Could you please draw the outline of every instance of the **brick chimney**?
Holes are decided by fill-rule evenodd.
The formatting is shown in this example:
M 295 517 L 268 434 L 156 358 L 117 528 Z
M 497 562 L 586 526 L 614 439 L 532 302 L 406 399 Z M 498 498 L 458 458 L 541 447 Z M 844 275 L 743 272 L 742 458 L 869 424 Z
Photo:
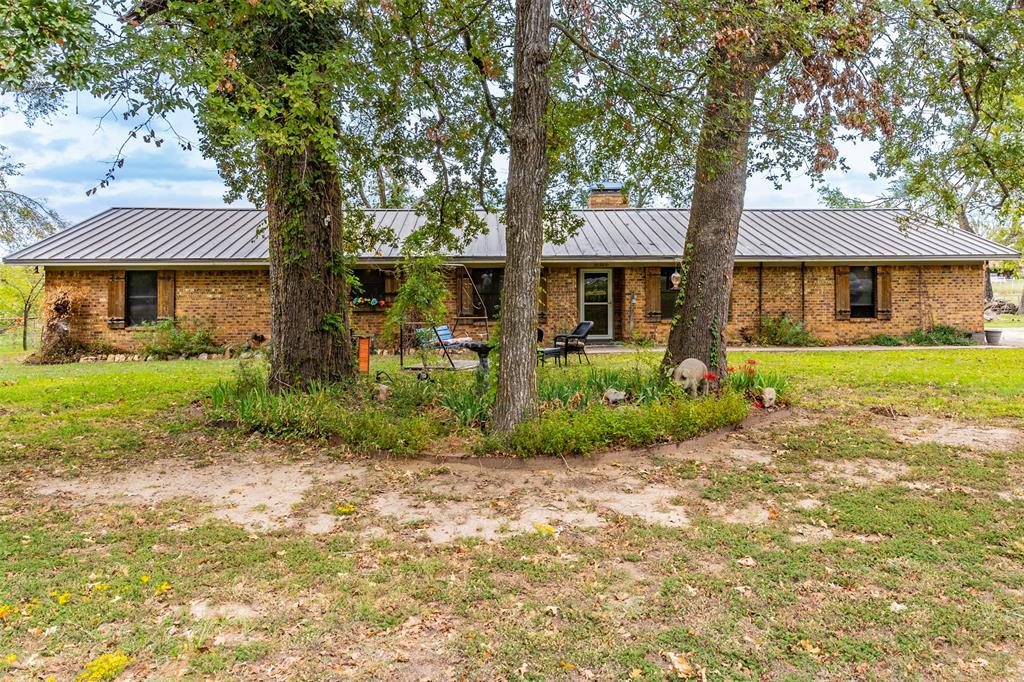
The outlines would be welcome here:
M 588 208 L 593 209 L 622 209 L 630 207 L 624 189 L 624 185 L 619 182 L 600 182 L 590 186 L 590 193 L 588 201 Z

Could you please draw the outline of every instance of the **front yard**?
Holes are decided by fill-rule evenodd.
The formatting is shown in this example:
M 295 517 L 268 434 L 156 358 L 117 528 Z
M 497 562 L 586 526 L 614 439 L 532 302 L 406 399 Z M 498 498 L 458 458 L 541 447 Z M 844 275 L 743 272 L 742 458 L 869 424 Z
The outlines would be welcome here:
M 403 458 L 354 454 L 333 439 L 283 441 L 210 425 L 207 413 L 216 382 L 232 377 L 232 361 L 95 364 L 48 367 L 0 364 L 0 674 L 9 679 L 75 679 L 89 663 L 124 678 L 471 680 L 624 679 L 1016 679 L 1024 674 L 1024 376 L 1024 350 L 963 350 L 783 353 L 755 355 L 759 365 L 789 377 L 794 408 L 749 419 L 743 428 L 646 448 L 569 458 Z M 627 354 L 594 358 L 602 368 L 631 367 L 639 358 Z

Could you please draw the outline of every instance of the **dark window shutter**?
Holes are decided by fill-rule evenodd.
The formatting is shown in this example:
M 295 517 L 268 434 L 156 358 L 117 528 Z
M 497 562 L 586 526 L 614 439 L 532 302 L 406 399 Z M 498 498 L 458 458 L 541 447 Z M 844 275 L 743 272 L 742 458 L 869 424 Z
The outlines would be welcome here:
M 398 293 L 398 284 L 394 270 L 386 270 L 384 274 L 385 278 L 384 283 L 384 290 L 385 296 L 388 300 Z
M 850 285 L 850 268 L 847 266 L 835 266 L 835 316 L 837 320 L 849 320 L 851 316 Z
M 125 271 L 115 271 L 111 273 L 108 285 L 107 318 L 107 323 L 109 327 L 122 330 L 125 326 L 125 302 L 126 298 L 125 285 Z
M 647 317 L 657 318 L 661 318 L 662 314 L 661 293 L 661 273 L 660 268 L 648 268 L 646 273 L 645 290 L 645 310 Z
M 158 321 L 172 319 L 175 317 L 175 271 L 171 270 L 158 271 L 157 284 L 157 317 Z
M 888 320 L 892 318 L 892 298 L 891 275 L 889 268 L 879 267 L 876 273 L 877 300 L 876 309 L 876 315 L 877 319 Z

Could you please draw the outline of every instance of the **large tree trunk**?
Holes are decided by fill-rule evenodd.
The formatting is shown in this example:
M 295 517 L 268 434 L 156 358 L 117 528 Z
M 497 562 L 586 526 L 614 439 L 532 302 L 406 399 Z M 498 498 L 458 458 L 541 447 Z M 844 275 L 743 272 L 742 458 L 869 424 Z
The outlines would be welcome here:
M 506 266 L 501 297 L 500 362 L 498 389 L 491 429 L 497 432 L 507 431 L 534 414 L 536 398 L 536 330 L 540 261 L 544 235 L 543 217 L 548 175 L 546 119 L 550 85 L 547 70 L 550 57 L 550 0 L 517 0 L 514 52 L 514 75 L 511 118 L 509 176 L 507 186 Z
M 270 385 L 273 390 L 309 387 L 311 383 L 337 379 L 354 374 L 354 359 L 349 332 L 350 318 L 347 278 L 340 266 L 343 250 L 339 175 L 332 161 L 318 157 L 313 149 L 303 153 L 281 153 L 270 150 L 264 152 L 263 157 L 267 179 L 268 228 L 270 253 L 271 321 L 272 339 Z
M 688 358 L 697 358 L 722 377 L 725 373 L 726 360 L 725 336 L 739 223 L 743 211 L 747 176 L 747 160 L 753 108 L 758 85 L 766 72 L 778 62 L 782 55 L 761 54 L 731 65 L 724 49 L 714 49 L 711 58 L 712 70 L 705 101 L 701 134 L 696 159 L 695 183 L 681 270 L 683 275 L 682 296 L 677 300 L 663 366 L 671 367 Z

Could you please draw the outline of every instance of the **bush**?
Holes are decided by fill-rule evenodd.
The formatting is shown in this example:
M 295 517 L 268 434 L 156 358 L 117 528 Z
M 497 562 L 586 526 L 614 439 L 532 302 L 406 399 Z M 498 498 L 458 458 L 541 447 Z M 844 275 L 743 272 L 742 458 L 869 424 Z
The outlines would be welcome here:
M 601 402 L 607 389 L 612 388 L 625 392 L 628 401 L 643 404 L 656 400 L 666 393 L 678 390 L 654 367 L 638 367 L 632 368 L 571 368 L 539 373 L 538 379 L 538 399 L 543 404 L 565 407 L 584 406 L 594 402 Z
M 887 334 L 877 334 L 869 337 L 852 341 L 856 345 L 873 345 L 894 347 L 903 346 L 903 341 L 901 338 Z
M 163 320 L 154 324 L 150 323 L 143 325 L 143 329 L 133 334 L 134 338 L 143 346 L 142 354 L 165 358 L 169 357 L 198 355 L 204 353 L 222 353 L 224 348 L 213 341 L 213 325 L 185 320 Z
M 975 342 L 971 334 L 947 325 L 938 325 L 925 330 L 917 330 L 901 336 L 895 336 L 884 334 L 879 334 L 854 341 L 855 344 L 862 345 L 899 346 L 907 345 L 920 346 L 963 346 L 974 345 Z
M 358 452 L 385 451 L 405 455 L 422 453 L 447 432 L 444 421 L 424 410 L 422 400 L 432 401 L 435 389 L 426 382 L 419 382 L 412 378 L 396 381 L 392 387 L 392 396 L 387 403 L 378 404 L 369 400 L 370 384 L 362 380 L 328 385 L 311 386 L 308 391 L 284 391 L 277 393 L 268 390 L 265 368 L 242 363 L 234 382 L 219 382 L 212 390 L 210 416 L 214 421 L 233 422 L 242 430 L 284 438 L 336 438 Z
M 789 346 L 810 347 L 823 345 L 821 341 L 807 330 L 803 321 L 790 318 L 784 313 L 781 317 L 775 318 L 766 316 L 762 317 L 760 327 L 753 339 L 754 344 L 764 346 Z
M 759 369 L 757 361 L 751 358 L 738 368 L 728 367 L 728 376 L 724 384 L 730 389 L 751 399 L 756 399 L 763 395 L 764 389 L 770 387 L 775 389 L 778 402 L 786 402 L 790 387 L 788 379 L 779 372 Z
M 908 345 L 922 345 L 926 346 L 939 345 L 964 346 L 973 345 L 974 341 L 971 334 L 947 325 L 938 325 L 926 330 L 919 330 L 908 334 L 903 337 Z
M 727 389 L 719 396 L 709 396 L 696 401 L 669 398 L 653 402 L 643 406 L 631 405 L 613 408 L 597 403 L 580 410 L 553 410 L 539 418 L 520 425 L 507 434 L 487 436 L 481 442 L 478 450 L 483 453 L 505 452 L 525 457 L 540 455 L 580 455 L 620 445 L 640 446 L 658 442 L 682 440 L 741 421 L 748 415 L 749 405 L 743 396 Z
M 470 438 L 469 445 L 479 452 L 505 452 L 520 455 L 577 455 L 617 446 L 641 446 L 663 441 L 680 440 L 742 420 L 750 408 L 744 392 L 727 385 L 722 394 L 691 401 L 672 383 L 660 378 L 657 370 L 592 368 L 542 373 L 542 416 L 519 426 L 508 434 L 486 436 L 482 432 L 490 418 L 493 398 L 478 394 L 475 382 L 464 373 L 437 373 L 432 381 L 420 381 L 405 373 L 389 381 L 390 395 L 384 404 L 373 401 L 373 383 L 362 377 L 348 382 L 313 387 L 308 392 L 288 391 L 274 393 L 268 390 L 265 363 L 241 363 L 233 382 L 221 382 L 213 390 L 209 415 L 213 420 L 237 424 L 243 430 L 283 438 L 335 438 L 357 451 L 387 451 L 399 454 L 416 454 L 429 451 L 439 439 L 457 435 Z M 779 375 L 757 372 L 750 385 L 775 385 L 781 397 L 787 384 Z M 612 407 L 601 400 L 607 387 L 625 391 L 631 403 Z

